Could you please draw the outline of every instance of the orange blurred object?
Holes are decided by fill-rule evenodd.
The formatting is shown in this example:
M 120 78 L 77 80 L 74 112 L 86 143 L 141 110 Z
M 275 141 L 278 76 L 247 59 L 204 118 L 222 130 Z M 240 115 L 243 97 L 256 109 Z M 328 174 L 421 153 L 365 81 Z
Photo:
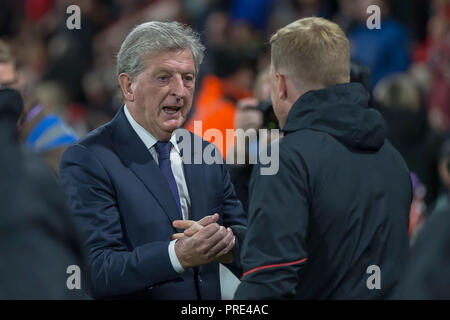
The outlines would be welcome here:
M 235 129 L 235 124 L 236 104 L 234 101 L 252 96 L 252 92 L 238 88 L 232 83 L 221 79 L 214 75 L 207 75 L 203 80 L 201 89 L 200 89 L 196 103 L 196 107 L 191 117 L 186 123 L 184 127 L 189 131 L 194 132 L 194 121 L 202 121 L 202 136 L 205 131 L 209 129 L 217 129 L 221 132 L 224 139 L 223 145 L 216 144 L 225 159 L 228 150 L 232 147 L 234 140 L 226 140 L 226 129 Z M 213 143 L 214 141 L 209 141 Z

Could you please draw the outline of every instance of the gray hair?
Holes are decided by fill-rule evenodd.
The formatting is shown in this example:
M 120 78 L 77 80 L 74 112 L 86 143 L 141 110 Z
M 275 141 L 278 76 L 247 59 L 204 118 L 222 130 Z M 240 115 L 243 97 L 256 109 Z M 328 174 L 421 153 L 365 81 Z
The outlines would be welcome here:
M 177 22 L 169 22 L 151 21 L 136 26 L 127 36 L 123 42 L 117 56 L 117 64 L 116 68 L 117 76 L 124 72 L 127 73 L 133 77 L 137 77 L 145 68 L 145 57 L 171 50 L 190 50 L 192 54 L 197 73 L 204 56 L 205 47 L 200 43 L 199 35 L 187 26 Z

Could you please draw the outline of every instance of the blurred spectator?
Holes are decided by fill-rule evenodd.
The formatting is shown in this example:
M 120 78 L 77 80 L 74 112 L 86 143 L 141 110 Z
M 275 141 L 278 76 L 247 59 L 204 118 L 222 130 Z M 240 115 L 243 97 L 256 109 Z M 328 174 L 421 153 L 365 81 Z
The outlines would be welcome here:
M 210 74 L 204 77 L 201 87 L 198 94 L 195 106 L 188 121 L 187 121 L 184 127 L 194 133 L 194 121 L 202 121 L 202 128 L 203 132 L 211 128 L 218 129 L 226 138 L 226 129 L 235 129 L 236 102 L 240 99 L 252 96 L 252 87 L 254 79 L 254 67 L 255 61 L 251 57 L 247 57 L 241 52 L 237 50 L 229 50 L 224 48 L 220 48 L 215 51 L 210 53 L 216 61 L 221 61 L 216 67 L 215 74 Z M 217 145 L 225 158 L 227 153 L 234 141 L 226 140 L 223 146 Z
M 231 14 L 231 18 L 236 21 L 246 21 L 256 28 L 264 31 L 267 27 L 267 22 L 269 17 L 271 4 L 272 0 L 232 0 L 232 2 L 230 10 Z
M 426 192 L 426 188 L 421 182 L 419 178 L 414 173 L 410 173 L 413 191 L 413 197 L 410 212 L 409 235 L 410 239 L 410 243 L 415 243 L 415 237 L 418 233 L 421 228 L 423 223 L 425 220 L 426 207 L 424 199 Z
M 358 82 L 362 84 L 368 93 L 370 97 L 372 96 L 372 92 L 371 73 L 370 68 L 366 65 L 357 61 L 353 60 L 350 63 L 350 82 Z M 369 105 L 373 105 L 371 104 L 369 100 Z
M 428 100 L 429 115 L 430 123 L 436 131 L 445 131 L 450 129 L 450 1 L 433 1 L 435 13 L 429 23 L 429 44 L 427 56 L 427 60 L 431 75 L 431 83 Z
M 431 131 L 427 121 L 427 117 L 426 108 L 424 102 L 424 95 L 420 90 L 416 80 L 409 74 L 395 74 L 385 78 L 374 88 L 374 95 L 378 109 L 382 114 L 386 121 L 388 126 L 388 138 L 397 149 L 405 160 L 410 170 L 416 174 L 425 186 L 426 190 L 425 200 L 427 204 L 433 202 L 437 195 L 439 182 L 436 166 L 436 157 L 438 150 L 436 147 L 436 141 L 437 137 Z
M 29 106 L 24 111 L 21 116 L 20 124 L 21 128 L 21 139 L 26 142 L 27 146 L 32 150 L 43 155 L 55 173 L 58 173 L 59 161 L 63 152 L 67 146 L 75 142 L 78 138 L 74 131 L 66 125 L 62 119 L 57 113 L 65 113 L 63 93 L 56 84 L 40 84 L 36 90 L 34 99 L 29 97 L 27 103 Z M 15 58 L 9 46 L 4 42 L 0 41 L 0 82 L 4 86 L 18 89 L 24 92 L 23 85 L 19 80 L 20 76 L 17 70 Z
M 269 125 L 273 125 L 273 128 L 278 127 L 278 122 L 275 117 L 270 99 L 269 68 L 265 68 L 258 75 L 255 81 L 254 88 L 254 98 L 245 98 L 238 101 L 235 117 L 235 128 L 246 131 L 250 129 L 256 131 L 262 128 L 270 128 Z M 236 194 L 243 205 L 247 213 L 249 203 L 248 195 L 249 183 L 254 163 L 258 156 L 258 141 L 257 136 L 250 136 L 245 140 L 245 144 L 234 144 L 227 156 L 227 168 L 230 173 L 230 177 L 235 189 Z M 239 164 L 236 159 L 245 159 L 245 163 Z M 273 121 L 271 117 L 275 118 L 276 124 L 268 122 Z
M 230 178 L 235 190 L 237 196 L 242 203 L 246 213 L 248 210 L 249 201 L 248 197 L 249 183 L 253 167 L 253 165 L 250 159 L 255 160 L 257 155 L 257 142 L 256 135 L 245 139 L 245 144 L 234 144 L 227 156 L 227 168 L 230 174 Z M 238 101 L 235 121 L 236 129 L 242 129 L 246 131 L 250 129 L 258 130 L 261 127 L 263 119 L 263 113 L 258 107 L 259 101 L 254 98 L 246 98 Z M 241 164 L 237 163 L 237 159 L 245 159 L 245 163 Z
M 67 286 L 67 268 L 72 265 L 76 265 L 85 271 L 84 257 L 78 237 L 67 208 L 65 198 L 56 180 L 52 177 L 48 168 L 38 157 L 19 145 L 16 126 L 22 107 L 22 99 L 16 90 L 3 87 L 0 91 L 0 146 L 2 150 L 0 154 L 0 200 L 2 212 L 0 219 L 0 299 L 80 299 L 87 298 L 88 275 L 83 271 L 80 281 L 81 290 L 69 290 Z
M 58 174 L 59 168 L 59 163 L 62 155 L 66 148 L 78 140 L 79 137 L 72 128 L 68 126 L 64 120 L 63 115 L 66 109 L 63 109 L 64 103 L 62 92 L 56 84 L 49 83 L 39 85 L 36 91 L 36 99 L 31 101 L 29 105 L 24 111 L 21 116 L 20 123 L 20 135 L 21 139 L 30 149 L 39 154 L 45 159 L 55 174 Z
M 278 0 L 272 1 L 272 5 L 269 20 L 269 34 L 270 34 L 287 24 L 301 18 L 313 16 L 323 17 L 330 19 L 336 12 L 338 5 L 336 0 Z
M 432 215 L 450 206 L 449 195 L 450 197 L 450 140 L 448 137 L 442 145 L 440 152 L 438 164 L 438 169 L 442 187 L 440 191 L 439 195 L 431 207 L 430 214 Z
M 372 85 L 374 86 L 385 76 L 395 72 L 407 71 L 411 62 L 410 53 L 411 48 L 410 37 L 406 28 L 390 17 L 389 6 L 387 1 L 383 0 L 363 0 L 355 2 L 351 1 L 351 6 L 348 0 L 343 0 L 341 3 L 347 2 L 345 6 L 351 19 L 351 25 L 347 31 L 352 47 L 352 58 L 361 62 L 369 66 L 372 72 Z M 381 29 L 368 29 L 366 22 L 369 16 L 366 10 L 369 5 L 379 5 L 381 13 Z

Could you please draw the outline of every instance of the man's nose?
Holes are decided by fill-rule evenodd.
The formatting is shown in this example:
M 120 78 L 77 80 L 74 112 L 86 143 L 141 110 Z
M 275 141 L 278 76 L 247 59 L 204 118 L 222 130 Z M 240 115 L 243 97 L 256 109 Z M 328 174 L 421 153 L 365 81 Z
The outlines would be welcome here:
M 171 85 L 171 95 L 173 95 L 177 97 L 182 98 L 185 96 L 185 90 L 183 80 L 181 76 L 182 75 L 175 75 L 172 80 Z

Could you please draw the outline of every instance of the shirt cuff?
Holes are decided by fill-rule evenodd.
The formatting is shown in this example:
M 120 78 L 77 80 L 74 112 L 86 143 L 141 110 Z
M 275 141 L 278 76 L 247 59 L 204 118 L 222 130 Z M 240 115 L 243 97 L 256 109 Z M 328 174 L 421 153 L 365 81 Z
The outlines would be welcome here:
M 178 240 L 174 240 L 170 241 L 168 248 L 170 260 L 175 271 L 179 274 L 183 273 L 185 270 L 179 261 L 175 251 L 175 242 Z

